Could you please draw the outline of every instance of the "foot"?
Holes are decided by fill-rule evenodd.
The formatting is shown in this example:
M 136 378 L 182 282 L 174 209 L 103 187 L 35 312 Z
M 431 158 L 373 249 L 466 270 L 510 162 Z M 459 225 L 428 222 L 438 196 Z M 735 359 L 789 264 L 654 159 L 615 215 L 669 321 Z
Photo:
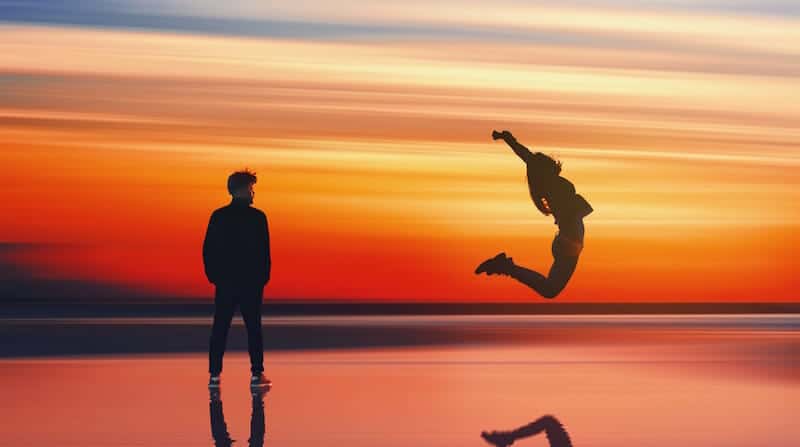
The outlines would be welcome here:
M 504 447 L 512 445 L 515 439 L 510 432 L 500 432 L 496 431 L 488 432 L 485 431 L 481 433 L 481 437 L 487 442 L 497 447 Z
M 255 374 L 251 376 L 250 386 L 254 388 L 266 388 L 271 387 L 271 381 L 265 377 L 263 373 L 258 373 L 260 374 Z
M 209 392 L 210 401 L 215 402 L 221 402 L 221 390 L 218 388 L 211 388 L 210 387 Z
M 475 270 L 475 274 L 487 273 L 487 275 L 500 274 L 507 274 L 513 264 L 513 258 L 506 257 L 506 253 L 502 252 L 492 258 L 488 259 L 480 264 Z
M 218 375 L 211 375 L 209 381 L 208 386 L 210 389 L 214 389 L 219 388 L 221 383 L 220 376 Z
M 254 400 L 263 400 L 264 396 L 270 391 L 270 386 L 265 386 L 267 387 L 251 387 L 250 391 L 251 395 Z

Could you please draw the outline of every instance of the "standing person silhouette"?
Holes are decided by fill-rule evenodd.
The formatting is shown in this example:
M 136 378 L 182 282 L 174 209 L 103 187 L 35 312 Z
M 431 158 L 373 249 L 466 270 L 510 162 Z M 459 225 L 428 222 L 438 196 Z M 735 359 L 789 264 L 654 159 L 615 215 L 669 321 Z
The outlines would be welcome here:
M 263 374 L 263 342 L 261 324 L 261 308 L 263 300 L 263 290 L 270 278 L 271 267 L 270 244 L 267 218 L 264 212 L 251 206 L 255 193 L 253 187 L 257 180 L 256 174 L 248 170 L 242 170 L 229 175 L 227 187 L 232 199 L 229 204 L 214 211 L 211 216 L 203 244 L 203 256 L 205 273 L 209 281 L 215 285 L 215 311 L 209 345 L 209 388 L 219 388 L 227 336 L 235 308 L 238 304 L 247 330 L 249 355 L 251 364 L 251 387 L 269 386 L 270 382 Z
M 553 215 L 558 231 L 552 243 L 551 249 L 554 260 L 547 276 L 515 264 L 512 259 L 502 252 L 480 264 L 475 271 L 476 274 L 484 273 L 488 275 L 499 274 L 507 275 L 521 282 L 531 288 L 545 298 L 555 298 L 564 288 L 574 272 L 583 247 L 584 231 L 583 218 L 593 211 L 591 206 L 581 195 L 576 194 L 573 184 L 559 175 L 561 171 L 561 163 L 540 152 L 533 153 L 517 141 L 509 131 L 492 132 L 493 139 L 503 139 L 526 164 L 528 185 L 531 198 L 539 211 L 545 215 Z

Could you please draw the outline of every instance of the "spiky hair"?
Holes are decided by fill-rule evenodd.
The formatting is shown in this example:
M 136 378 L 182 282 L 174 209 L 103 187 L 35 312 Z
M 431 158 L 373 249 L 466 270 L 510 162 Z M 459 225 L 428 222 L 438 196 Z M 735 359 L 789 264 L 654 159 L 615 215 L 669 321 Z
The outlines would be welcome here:
M 244 169 L 233 173 L 228 177 L 227 186 L 229 193 L 233 195 L 236 191 L 243 187 L 253 184 L 257 183 L 257 178 L 256 173 L 248 169 Z

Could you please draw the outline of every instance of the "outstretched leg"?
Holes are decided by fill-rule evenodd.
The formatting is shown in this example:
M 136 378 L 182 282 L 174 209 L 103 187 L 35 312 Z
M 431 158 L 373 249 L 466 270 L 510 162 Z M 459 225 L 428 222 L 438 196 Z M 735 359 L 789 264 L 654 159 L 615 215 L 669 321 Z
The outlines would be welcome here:
M 560 422 L 554 416 L 546 415 L 529 424 L 512 431 L 506 432 L 500 431 L 486 432 L 482 432 L 481 435 L 486 441 L 498 447 L 504 447 L 509 446 L 519 439 L 536 435 L 544 431 L 551 447 L 572 447 L 571 441 L 566 431 Z
M 556 297 L 565 287 L 575 270 L 578 262 L 578 257 L 564 256 L 559 256 L 555 258 L 547 276 L 521 266 L 511 263 L 508 269 L 508 275 L 528 286 L 545 298 L 551 299 Z
M 547 276 L 537 272 L 515 264 L 512 258 L 507 257 L 505 253 L 501 253 L 496 256 L 485 261 L 478 266 L 474 273 L 501 274 L 510 276 L 531 288 L 545 298 L 551 299 L 555 297 L 563 290 L 575 271 L 582 248 L 582 241 L 578 239 L 572 239 L 562 235 L 557 235 L 553 241 L 552 248 L 552 253 L 554 260 Z
M 500 253 L 495 257 L 483 262 L 476 270 L 476 274 L 485 273 L 490 274 L 501 274 L 509 276 L 528 286 L 545 298 L 551 299 L 557 296 L 565 287 L 575 270 L 578 260 L 578 256 L 566 256 L 560 255 L 556 256 L 547 276 L 513 263 L 513 258 L 506 257 L 505 253 Z

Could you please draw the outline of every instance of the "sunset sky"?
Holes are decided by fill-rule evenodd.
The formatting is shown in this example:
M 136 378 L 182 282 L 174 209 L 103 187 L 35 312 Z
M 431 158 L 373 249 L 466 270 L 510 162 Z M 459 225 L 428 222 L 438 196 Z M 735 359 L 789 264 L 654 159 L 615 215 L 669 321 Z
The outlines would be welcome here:
M 0 204 L 0 297 L 179 297 L 211 299 L 214 291 L 203 275 L 201 245 L 210 212 L 230 201 L 224 185 L 229 172 L 248 166 L 258 173 L 255 202 L 270 218 L 274 268 L 266 299 L 458 301 L 540 301 L 536 294 L 510 278 L 473 275 L 477 263 L 502 251 L 529 268 L 546 271 L 551 261 L 550 246 L 556 227 L 529 202 L 523 165 L 503 143 L 491 140 L 491 130 L 510 129 L 523 144 L 561 159 L 565 175 L 596 210 L 586 220 L 585 248 L 576 273 L 558 302 L 798 302 L 797 258 L 800 239 L 800 3 L 793 1 L 715 1 L 663 0 L 648 3 L 616 0 L 526 1 L 224 1 L 193 0 L 16 2 L 0 0 Z

